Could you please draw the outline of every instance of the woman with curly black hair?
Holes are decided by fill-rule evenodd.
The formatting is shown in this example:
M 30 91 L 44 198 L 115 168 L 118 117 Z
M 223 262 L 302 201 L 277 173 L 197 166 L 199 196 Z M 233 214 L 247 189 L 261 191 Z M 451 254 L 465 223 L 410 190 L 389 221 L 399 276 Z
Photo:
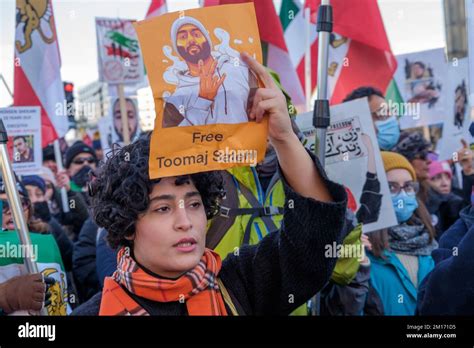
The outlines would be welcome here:
M 119 247 L 116 270 L 112 277 L 105 278 L 103 290 L 73 312 L 78 315 L 199 315 L 264 314 L 287 315 L 319 291 L 329 278 L 337 259 L 325 257 L 325 246 L 341 243 L 346 205 L 346 194 L 343 187 L 328 180 L 317 159 L 306 151 L 292 129 L 285 98 L 263 66 L 246 54 L 243 59 L 266 86 L 256 91 L 249 118 L 259 123 L 268 114 L 269 138 L 278 156 L 279 167 L 287 201 L 292 203 L 285 208 L 283 227 L 277 232 L 269 234 L 257 245 L 244 246 L 221 261 L 217 253 L 205 248 L 207 222 L 218 210 L 219 200 L 222 196 L 222 179 L 217 171 L 151 180 L 148 176 L 149 137 L 143 137 L 136 142 L 123 148 L 111 158 L 96 173 L 96 177 L 91 186 L 93 218 L 97 224 L 108 231 L 108 242 L 113 247 Z

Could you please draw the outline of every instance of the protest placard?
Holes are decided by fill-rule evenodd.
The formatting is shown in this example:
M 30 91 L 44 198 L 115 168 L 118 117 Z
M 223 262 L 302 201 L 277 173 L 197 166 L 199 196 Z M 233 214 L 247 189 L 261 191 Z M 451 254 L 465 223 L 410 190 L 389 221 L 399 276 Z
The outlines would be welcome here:
M 397 225 L 386 176 L 372 120 L 367 98 L 363 98 L 337 105 L 331 107 L 331 123 L 327 130 L 325 151 L 326 155 L 325 169 L 330 179 L 341 184 L 348 188 L 356 201 L 356 216 L 359 221 L 364 223 L 363 232 L 365 233 Z M 297 115 L 295 119 L 297 124 L 304 136 L 303 143 L 309 150 L 314 151 L 315 129 L 312 124 L 313 112 Z
M 155 102 L 156 117 L 150 152 L 150 177 L 155 178 L 248 165 L 255 162 L 254 153 L 260 162 L 264 157 L 267 139 L 267 119 L 260 123 L 249 122 L 248 109 L 253 93 L 258 86 L 257 79 L 240 57 L 240 52 L 246 52 L 262 63 L 262 56 L 258 29 L 253 2 L 244 4 L 219 6 L 170 13 L 135 24 L 143 54 Z
M 445 91 L 447 87 L 448 75 L 448 70 L 444 50 L 443 48 L 429 50 L 405 54 L 397 56 L 398 67 L 394 76 L 405 104 L 404 105 L 405 114 L 400 115 L 400 128 L 403 129 L 411 128 L 443 122 L 447 108 L 447 99 Z
M 443 127 L 442 136 L 436 150 L 439 152 L 439 158 L 442 160 L 452 159 L 454 153 L 462 147 L 461 139 L 465 139 L 468 143 L 470 139 L 469 127 L 471 124 L 470 109 L 468 87 L 468 62 L 466 58 L 448 63 L 449 78 L 446 91 L 447 101 L 447 109 Z
M 31 107 L 18 107 L 0 108 L 0 118 L 2 119 L 8 134 L 8 150 L 13 169 L 18 175 L 31 175 L 41 172 L 42 162 L 41 133 L 41 120 L 40 107 Z
M 123 128 L 122 115 L 120 105 L 120 97 L 111 97 L 109 105 L 110 105 L 109 116 L 105 116 L 109 118 L 112 125 L 111 131 L 112 138 L 112 142 L 119 144 L 123 147 Z M 140 130 L 139 113 L 136 95 L 134 96 L 125 96 L 126 113 L 129 133 L 129 138 L 131 142 L 135 141 L 140 135 Z
M 143 62 L 139 45 L 133 25 L 133 20 L 113 18 L 96 18 L 96 29 L 98 53 L 98 58 L 99 76 L 101 81 L 111 84 L 122 84 L 139 83 L 143 81 L 144 69 Z

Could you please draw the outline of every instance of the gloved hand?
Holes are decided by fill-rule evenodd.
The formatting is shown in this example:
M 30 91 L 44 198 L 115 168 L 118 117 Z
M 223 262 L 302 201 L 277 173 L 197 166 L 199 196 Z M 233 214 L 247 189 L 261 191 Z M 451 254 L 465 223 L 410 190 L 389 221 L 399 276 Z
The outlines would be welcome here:
M 43 276 L 39 273 L 31 274 L 13 277 L 0 285 L 0 308 L 6 313 L 11 313 L 20 310 L 41 310 L 43 303 L 46 307 L 50 302 L 49 300 L 50 294 L 47 290 L 49 285 L 54 284 L 55 280 L 49 277 L 45 277 L 43 282 Z

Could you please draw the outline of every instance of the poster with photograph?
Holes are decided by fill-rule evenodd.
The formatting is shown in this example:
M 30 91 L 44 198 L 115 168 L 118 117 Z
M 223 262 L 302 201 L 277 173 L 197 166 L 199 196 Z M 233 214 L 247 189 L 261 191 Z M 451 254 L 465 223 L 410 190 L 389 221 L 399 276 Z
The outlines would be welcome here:
M 41 118 L 40 107 L 10 107 L 8 108 L 0 108 L 0 118 L 2 119 L 8 134 L 8 150 L 13 169 L 18 175 L 32 175 L 40 172 L 42 165 Z
M 403 115 L 400 119 L 400 128 L 405 129 L 428 125 L 434 123 L 438 123 L 443 121 L 447 108 L 447 98 L 445 93 L 449 79 L 447 64 L 443 48 L 434 49 L 406 54 L 397 56 L 398 66 L 394 77 L 399 88 L 404 102 L 410 105 L 416 105 L 416 108 L 411 107 L 406 109 L 417 109 L 417 114 L 411 114 Z
M 136 84 L 143 82 L 144 71 L 144 67 L 140 48 L 133 24 L 134 20 L 111 18 L 96 18 L 96 29 L 98 53 L 98 59 L 99 75 L 100 81 L 106 82 L 110 84 Z
M 468 86 L 468 60 L 465 58 L 454 62 L 448 63 L 448 68 L 449 78 L 446 91 L 447 99 L 447 110 L 443 130 L 443 135 L 437 148 L 440 160 L 452 159 L 453 153 L 462 148 L 461 139 L 465 139 L 468 143 L 471 137 L 469 132 L 469 128 L 471 124 L 470 109 Z
M 129 135 L 130 137 L 130 142 L 134 142 L 139 137 L 140 133 L 139 111 L 136 96 L 126 96 L 125 101 L 128 124 Z M 120 99 L 116 97 L 111 97 L 110 108 L 109 114 L 112 126 L 112 142 L 119 144 L 123 147 L 123 131 L 122 116 L 120 108 Z
M 247 156 L 221 156 L 225 153 L 257 153 L 258 161 L 264 160 L 267 135 L 267 118 L 259 124 L 248 120 L 248 109 L 253 92 L 258 86 L 258 80 L 241 59 L 240 52 L 246 52 L 262 63 L 262 57 L 258 27 L 253 2 L 244 4 L 216 6 L 171 13 L 136 23 L 136 27 L 155 101 L 156 119 L 151 143 L 150 160 L 150 177 L 155 178 L 248 165 L 245 161 L 228 160 Z
M 363 232 L 366 233 L 396 225 L 397 221 L 393 208 L 387 180 L 376 137 L 367 98 L 363 98 L 337 105 L 331 107 L 331 122 L 326 134 L 326 148 L 325 169 L 330 179 L 343 185 L 348 188 L 357 205 L 354 212 L 358 221 L 363 223 Z M 312 124 L 313 112 L 296 115 L 295 121 L 304 135 L 303 143 L 309 150 L 314 151 L 315 129 Z

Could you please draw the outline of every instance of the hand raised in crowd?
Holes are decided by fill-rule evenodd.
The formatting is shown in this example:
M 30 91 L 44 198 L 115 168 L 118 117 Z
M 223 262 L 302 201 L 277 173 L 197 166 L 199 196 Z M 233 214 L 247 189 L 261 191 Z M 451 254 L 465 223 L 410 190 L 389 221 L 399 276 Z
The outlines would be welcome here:
M 286 101 L 285 97 L 263 65 L 259 64 L 256 60 L 246 53 L 242 53 L 242 59 L 257 76 L 260 81 L 264 84 L 264 87 L 258 88 L 254 96 L 252 105 L 250 109 L 249 118 L 258 122 L 262 121 L 264 114 L 268 114 L 269 118 L 269 123 L 268 128 L 270 141 L 273 143 L 278 142 L 282 142 L 295 135 L 292 129 Z
M 292 128 L 285 97 L 282 92 L 275 83 L 265 67 L 249 55 L 245 53 L 241 54 L 242 59 L 263 84 L 265 86 L 257 89 L 250 110 L 249 119 L 254 120 L 259 124 L 263 119 L 264 115 L 268 115 L 268 134 L 270 141 L 275 149 L 282 172 L 288 183 L 294 191 L 306 197 L 325 202 L 329 202 L 333 199 L 326 186 L 322 178 L 317 171 L 310 156 L 297 137 Z
M 199 68 L 199 81 L 200 85 L 199 92 L 199 97 L 209 100 L 213 101 L 217 94 L 219 88 L 223 83 L 226 77 L 225 73 L 220 77 L 214 75 L 217 64 L 217 60 L 214 60 L 211 65 L 207 68 L 203 65 L 203 61 L 201 59 L 198 64 Z
M 47 287 L 55 282 L 54 278 L 47 277 L 43 277 L 41 273 L 37 273 L 35 274 L 31 274 L 13 277 L 0 285 L 0 308 L 4 310 L 7 313 L 11 313 L 20 310 L 31 310 L 38 311 L 42 309 L 43 305 L 47 307 L 50 303 L 49 299 L 51 295 L 47 291 Z
M 56 175 L 57 186 L 58 188 L 62 188 L 65 187 L 67 191 L 70 191 L 71 187 L 70 186 L 70 180 L 69 176 L 65 170 L 61 171 L 59 171 Z
M 462 147 L 461 149 L 457 151 L 457 157 L 458 161 L 460 164 L 465 175 L 470 175 L 474 174 L 473 161 L 473 153 L 468 144 L 464 139 L 461 139 Z

